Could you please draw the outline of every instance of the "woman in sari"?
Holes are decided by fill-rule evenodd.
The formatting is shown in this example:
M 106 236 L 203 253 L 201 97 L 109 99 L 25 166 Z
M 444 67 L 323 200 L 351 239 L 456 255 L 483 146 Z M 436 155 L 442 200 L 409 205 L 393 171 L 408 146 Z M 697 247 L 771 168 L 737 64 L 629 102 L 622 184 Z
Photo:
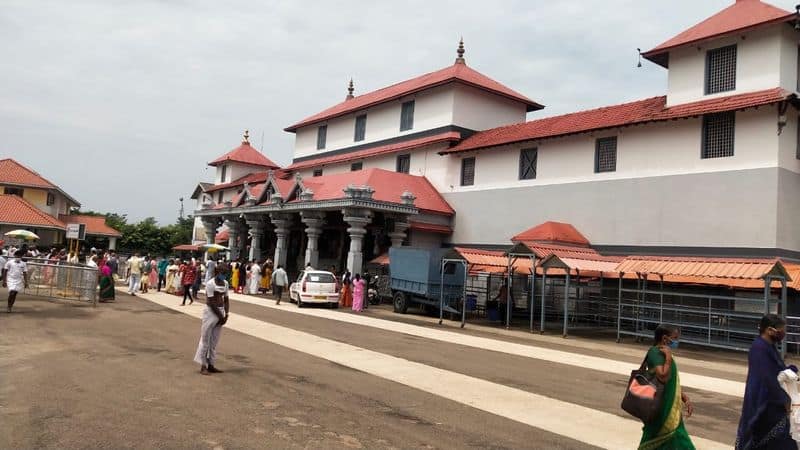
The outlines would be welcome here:
M 151 258 L 151 269 L 149 275 L 148 273 L 149 278 L 149 282 L 150 288 L 155 288 L 158 284 L 158 266 L 155 258 Z
M 271 269 L 272 264 L 270 260 L 267 260 L 263 266 L 263 271 L 261 281 L 261 291 L 266 294 L 270 291 L 271 283 L 272 267 Z
M 761 319 L 759 330 L 760 334 L 754 341 L 749 351 L 748 360 L 748 373 L 742 410 L 735 447 L 738 450 L 761 449 L 798 449 L 797 445 L 790 435 L 790 426 L 788 414 L 791 409 L 791 398 L 780 386 L 777 378 L 779 373 L 787 368 L 776 347 L 785 337 L 785 320 L 775 314 L 768 314 Z
M 166 287 L 166 292 L 169 294 L 176 294 L 177 290 L 175 281 L 180 267 L 176 264 L 174 259 L 170 259 L 169 264 L 167 268 Z
M 99 302 L 107 302 L 115 300 L 115 287 L 111 268 L 109 267 L 104 258 L 101 262 L 99 282 Z
M 358 312 L 362 312 L 364 304 L 364 295 L 365 281 L 361 278 L 359 274 L 355 274 L 352 283 L 352 310 Z
M 351 307 L 353 302 L 351 276 L 350 271 L 346 271 L 343 277 L 342 281 L 342 285 L 340 295 L 340 307 Z
M 239 263 L 234 261 L 231 265 L 231 287 L 234 292 L 238 292 L 238 288 L 240 283 L 239 276 Z
M 656 419 L 643 427 L 643 435 L 639 445 L 639 450 L 691 450 L 695 448 L 684 426 L 682 411 L 684 404 L 687 408 L 686 417 L 691 417 L 693 410 L 693 406 L 689 399 L 681 390 L 678 369 L 671 352 L 678 348 L 680 333 L 678 328 L 672 325 L 662 324 L 655 329 L 654 344 L 647 353 L 646 364 L 648 372 L 664 384 L 661 410 Z

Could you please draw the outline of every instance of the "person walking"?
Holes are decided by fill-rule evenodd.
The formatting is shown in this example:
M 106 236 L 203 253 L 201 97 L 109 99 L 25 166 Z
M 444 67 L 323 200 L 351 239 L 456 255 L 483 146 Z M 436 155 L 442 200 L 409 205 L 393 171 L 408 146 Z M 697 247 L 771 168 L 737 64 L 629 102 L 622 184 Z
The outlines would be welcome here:
M 99 283 L 99 301 L 104 302 L 115 301 L 115 292 L 113 274 L 108 261 L 101 261 Z
M 7 311 L 10 314 L 18 293 L 28 286 L 27 264 L 22 260 L 23 250 L 17 250 L 14 254 L 14 258 L 6 262 L 2 274 L 3 281 L 2 286 L 8 288 Z
M 128 261 L 129 285 L 128 294 L 135 296 L 136 292 L 139 288 L 140 284 L 141 273 L 142 267 L 141 268 L 142 262 L 138 252 L 136 252 Z
M 239 284 L 239 263 L 235 261 L 231 263 L 231 284 L 230 284 L 235 294 L 238 290 Z
M 342 278 L 342 285 L 340 293 L 340 307 L 351 307 L 353 302 L 352 289 L 351 275 L 349 271 L 345 271 L 345 272 Z
M 261 267 L 255 260 L 250 267 L 250 276 L 249 280 L 248 293 L 251 295 L 258 295 L 261 279 Z
M 157 291 L 160 292 L 162 287 L 167 287 L 167 269 L 170 264 L 166 257 L 162 257 L 162 259 L 158 262 L 157 267 L 158 280 L 157 283 Z
M 646 357 L 646 367 L 651 376 L 664 384 L 662 395 L 661 409 L 655 420 L 644 425 L 643 434 L 639 446 L 639 450 L 694 450 L 695 448 L 684 426 L 682 408 L 686 406 L 686 418 L 690 417 L 693 413 L 693 405 L 686 394 L 682 392 L 679 380 L 679 372 L 675 361 L 672 352 L 678 348 L 680 331 L 677 327 L 667 324 L 660 324 L 654 331 L 654 344 L 648 351 Z
M 352 310 L 358 312 L 362 312 L 363 310 L 365 289 L 364 290 L 365 284 L 364 280 L 360 276 L 360 274 L 355 274 L 352 284 L 353 295 L 352 306 Z
M 196 270 L 196 276 L 194 281 L 192 285 L 192 292 L 193 298 L 198 299 L 198 293 L 200 288 L 201 282 L 205 277 L 204 267 L 200 260 L 201 259 L 196 259 L 193 264 Z M 205 284 L 205 282 L 202 283 Z
M 272 270 L 272 264 L 271 260 L 266 260 L 262 267 L 262 274 L 260 284 L 260 291 L 266 294 L 270 291 L 271 286 Z
M 194 299 L 191 294 L 192 285 L 193 285 L 196 278 L 198 276 L 196 266 L 187 261 L 183 266 L 181 277 L 181 283 L 183 290 L 183 297 L 182 306 L 185 306 L 186 299 L 188 298 L 190 302 L 190 305 L 193 304 Z
M 276 305 L 280 305 L 284 288 L 288 286 L 288 277 L 282 265 L 278 265 L 272 276 L 273 278 L 272 282 L 274 289 L 274 293 L 276 300 Z
M 219 342 L 222 328 L 227 322 L 230 311 L 230 306 L 228 290 L 228 284 L 220 267 L 216 267 L 214 278 L 205 283 L 207 301 L 202 316 L 200 337 L 194 361 L 201 365 L 200 373 L 204 375 L 223 372 L 214 366 L 216 359 L 216 349 Z
M 157 288 L 159 280 L 158 265 L 156 258 L 150 258 L 151 266 L 149 273 L 148 271 L 149 283 L 149 289 Z
M 174 259 L 170 259 L 168 263 L 166 281 L 166 292 L 169 294 L 175 294 L 177 290 L 176 287 L 176 280 L 179 268 Z
M 203 282 L 205 284 L 210 280 L 214 278 L 215 270 L 217 263 L 214 256 L 210 256 L 206 263 L 205 272 L 205 276 Z
M 148 289 L 150 285 L 150 273 L 152 269 L 152 263 L 149 256 L 145 256 L 142 265 L 142 274 L 140 283 L 141 289 L 141 293 L 148 293 Z
M 759 336 L 755 338 L 748 355 L 748 371 L 742 410 L 735 445 L 735 450 L 756 449 L 798 449 L 797 442 L 793 440 L 790 431 L 789 413 L 792 405 L 791 397 L 780 386 L 777 375 L 787 368 L 776 346 L 786 337 L 786 323 L 784 319 L 774 314 L 769 314 L 760 319 Z

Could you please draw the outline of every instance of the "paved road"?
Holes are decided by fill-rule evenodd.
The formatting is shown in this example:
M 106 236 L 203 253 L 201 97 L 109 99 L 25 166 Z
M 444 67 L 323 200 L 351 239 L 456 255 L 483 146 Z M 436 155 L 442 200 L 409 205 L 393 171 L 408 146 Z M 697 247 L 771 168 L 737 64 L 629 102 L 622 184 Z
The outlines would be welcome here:
M 397 317 L 372 309 L 363 315 L 284 304 L 277 308 L 265 299 L 235 296 L 232 318 L 222 335 L 219 364 L 227 373 L 209 377 L 200 376 L 192 359 L 197 344 L 201 303 L 181 308 L 178 297 L 158 293 L 136 298 L 118 293 L 118 302 L 91 307 L 21 296 L 13 314 L 0 316 L 0 448 L 570 448 L 636 448 L 638 425 L 619 411 L 618 404 L 627 376 L 616 372 L 639 361 L 643 347 L 577 339 L 566 341 L 545 336 L 522 336 L 491 330 L 443 330 L 416 316 Z M 686 388 L 696 403 L 696 414 L 686 425 L 704 448 L 731 446 L 741 400 L 735 393 L 744 377 L 740 355 L 715 354 L 705 363 L 700 352 L 687 352 L 682 369 L 700 388 Z

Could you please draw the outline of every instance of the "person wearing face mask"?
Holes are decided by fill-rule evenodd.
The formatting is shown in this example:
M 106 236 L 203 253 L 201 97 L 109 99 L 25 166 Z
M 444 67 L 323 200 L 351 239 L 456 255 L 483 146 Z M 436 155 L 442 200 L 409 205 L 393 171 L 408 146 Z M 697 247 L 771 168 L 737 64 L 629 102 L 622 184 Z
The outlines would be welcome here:
M 748 355 L 748 371 L 741 417 L 739 424 L 735 446 L 736 450 L 753 449 L 798 449 L 797 444 L 790 435 L 789 413 L 791 409 L 791 398 L 781 387 L 778 381 L 778 375 L 787 368 L 776 346 L 786 337 L 786 323 L 784 319 L 774 314 L 768 314 L 761 319 L 759 330 L 760 335 L 754 340 Z
M 678 348 L 680 331 L 675 325 L 661 324 L 656 329 L 654 335 L 654 344 L 648 351 L 646 359 L 646 367 L 652 377 L 664 384 L 663 388 L 661 409 L 655 420 L 644 425 L 642 438 L 639 445 L 639 450 L 673 449 L 677 450 L 688 449 L 695 449 L 683 422 L 683 406 L 686 406 L 686 418 L 690 417 L 693 413 L 693 406 L 688 397 L 681 390 L 677 365 L 671 352 Z
M 5 263 L 2 276 L 2 286 L 8 288 L 7 313 L 11 313 L 14 304 L 18 293 L 28 286 L 27 264 L 21 258 L 23 254 L 22 250 L 18 250 L 15 254 L 13 259 Z

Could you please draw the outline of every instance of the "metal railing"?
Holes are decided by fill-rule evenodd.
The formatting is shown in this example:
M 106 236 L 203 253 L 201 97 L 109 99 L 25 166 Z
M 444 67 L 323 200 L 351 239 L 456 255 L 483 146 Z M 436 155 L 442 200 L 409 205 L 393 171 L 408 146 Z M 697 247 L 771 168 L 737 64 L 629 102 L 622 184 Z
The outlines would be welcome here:
M 63 263 L 54 264 L 45 260 L 26 260 L 28 275 L 28 287 L 22 292 L 28 295 L 55 298 L 61 298 L 86 302 L 96 305 L 98 297 L 98 279 L 99 273 L 97 267 L 89 267 L 84 265 Z

